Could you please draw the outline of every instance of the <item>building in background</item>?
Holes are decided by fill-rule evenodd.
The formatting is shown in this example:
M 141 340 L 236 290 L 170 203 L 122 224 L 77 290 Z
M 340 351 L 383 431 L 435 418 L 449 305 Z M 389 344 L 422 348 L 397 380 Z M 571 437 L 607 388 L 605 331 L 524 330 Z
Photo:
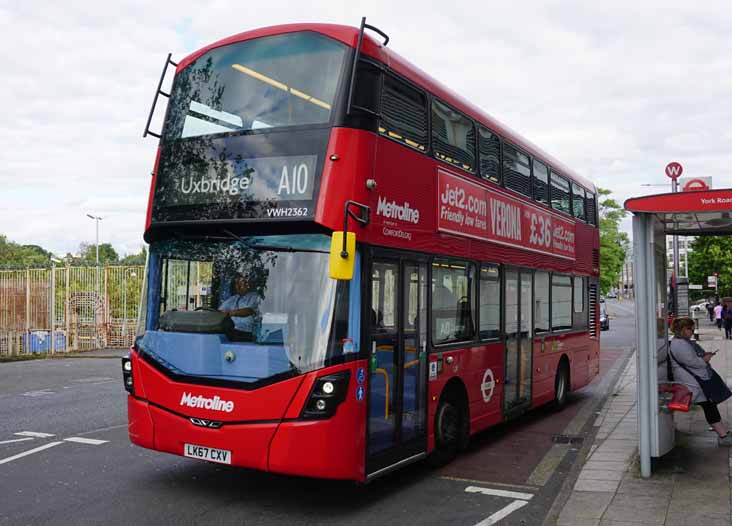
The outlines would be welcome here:
M 633 251 L 632 243 L 628 248 L 622 270 L 621 269 L 620 284 L 620 292 L 624 298 L 634 298 L 634 286 Z
M 690 246 L 695 237 L 691 236 L 679 236 L 678 240 L 679 252 L 679 272 L 680 276 L 688 277 L 688 258 L 689 254 L 692 250 Z M 667 267 L 669 277 L 673 270 L 673 236 L 667 236 L 666 239 Z

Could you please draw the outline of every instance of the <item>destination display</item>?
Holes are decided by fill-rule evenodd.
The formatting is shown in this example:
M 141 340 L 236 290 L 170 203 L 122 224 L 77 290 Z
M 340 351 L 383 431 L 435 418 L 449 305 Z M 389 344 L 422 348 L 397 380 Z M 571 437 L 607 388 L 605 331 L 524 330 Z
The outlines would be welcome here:
M 156 206 L 161 207 L 212 207 L 229 211 L 237 209 L 241 205 L 260 204 L 260 214 L 266 217 L 303 216 L 313 215 L 310 206 L 314 193 L 317 155 L 287 156 L 244 159 L 240 158 L 219 160 L 194 165 L 192 169 L 175 169 L 160 181 L 156 190 Z M 287 203 L 287 207 L 279 207 L 279 203 Z
M 177 222 L 233 221 L 252 220 L 272 222 L 293 220 L 297 221 L 310 220 L 314 217 L 320 185 L 320 174 L 329 137 L 329 128 L 298 130 L 275 133 L 254 133 L 215 137 L 195 137 L 165 141 L 161 145 L 151 212 L 151 226 Z
M 439 169 L 438 176 L 437 224 L 439 231 L 462 235 L 548 254 L 569 259 L 575 259 L 575 226 L 573 222 L 558 215 L 520 201 L 500 192 L 488 189 Z

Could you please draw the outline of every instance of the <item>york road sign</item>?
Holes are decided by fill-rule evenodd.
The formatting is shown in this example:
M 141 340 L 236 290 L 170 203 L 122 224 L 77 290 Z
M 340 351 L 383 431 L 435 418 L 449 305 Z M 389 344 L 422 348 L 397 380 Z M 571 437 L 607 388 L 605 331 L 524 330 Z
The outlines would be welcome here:
M 671 162 L 665 167 L 665 172 L 668 177 L 672 179 L 676 179 L 681 176 L 683 172 L 683 168 L 681 164 L 677 162 Z

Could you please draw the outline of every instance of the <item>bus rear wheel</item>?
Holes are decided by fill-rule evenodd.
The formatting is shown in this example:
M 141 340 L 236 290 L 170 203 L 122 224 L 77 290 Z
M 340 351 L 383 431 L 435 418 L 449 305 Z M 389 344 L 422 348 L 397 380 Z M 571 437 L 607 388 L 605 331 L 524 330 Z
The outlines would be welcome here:
M 462 441 L 463 427 L 462 420 L 464 415 L 457 402 L 449 398 L 446 398 L 441 400 L 436 413 L 434 430 L 435 436 L 435 447 L 429 457 L 429 463 L 434 467 L 440 467 L 450 462 L 456 455 Z
M 557 370 L 555 378 L 555 394 L 553 402 L 555 409 L 561 409 L 566 405 L 568 396 L 569 386 L 569 367 L 565 361 L 560 361 Z

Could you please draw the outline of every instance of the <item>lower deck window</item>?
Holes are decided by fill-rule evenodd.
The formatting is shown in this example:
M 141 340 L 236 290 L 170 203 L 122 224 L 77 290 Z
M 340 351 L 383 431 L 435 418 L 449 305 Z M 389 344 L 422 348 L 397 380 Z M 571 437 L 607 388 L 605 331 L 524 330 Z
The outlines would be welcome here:
M 435 261 L 432 266 L 432 290 L 431 315 L 432 339 L 434 344 L 442 344 L 472 339 L 475 335 L 475 331 L 473 315 L 474 309 L 474 266 L 469 262 Z
M 572 285 L 570 276 L 556 275 L 552 275 L 551 317 L 552 321 L 552 330 L 570 329 L 572 326 Z
M 480 321 L 479 325 L 480 339 L 487 339 L 498 338 L 500 334 L 501 287 L 500 284 L 500 267 L 496 265 L 485 265 L 481 268 L 480 277 L 480 302 L 479 315 Z

